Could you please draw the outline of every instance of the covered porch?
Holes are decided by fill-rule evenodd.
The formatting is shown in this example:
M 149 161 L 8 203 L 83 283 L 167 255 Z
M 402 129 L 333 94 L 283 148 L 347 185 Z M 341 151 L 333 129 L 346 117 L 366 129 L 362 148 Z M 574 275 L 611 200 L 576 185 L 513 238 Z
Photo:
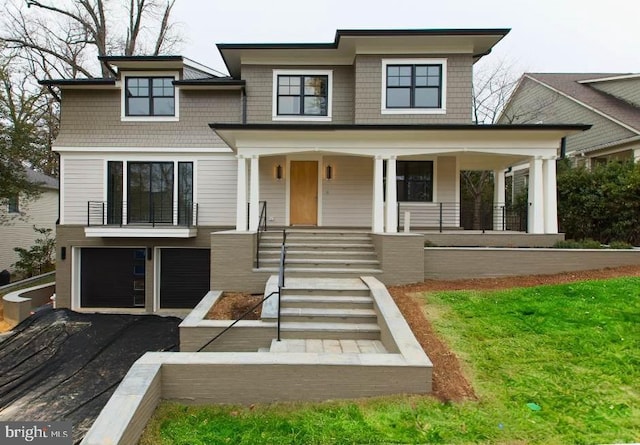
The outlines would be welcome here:
M 492 170 L 494 177 L 494 197 L 486 230 L 503 231 L 514 230 L 514 224 L 507 224 L 507 210 L 505 204 L 505 170 L 511 165 L 525 161 L 530 163 L 528 214 L 525 230 L 531 234 L 558 234 L 557 218 L 555 162 L 562 137 L 584 130 L 584 125 L 497 125 L 485 126 L 463 125 L 307 125 L 275 124 L 210 124 L 216 132 L 237 154 L 237 190 L 236 231 L 257 231 L 262 217 L 269 225 L 284 227 L 364 228 L 372 232 L 393 234 L 405 229 L 421 231 L 461 229 L 460 174 L 461 170 Z

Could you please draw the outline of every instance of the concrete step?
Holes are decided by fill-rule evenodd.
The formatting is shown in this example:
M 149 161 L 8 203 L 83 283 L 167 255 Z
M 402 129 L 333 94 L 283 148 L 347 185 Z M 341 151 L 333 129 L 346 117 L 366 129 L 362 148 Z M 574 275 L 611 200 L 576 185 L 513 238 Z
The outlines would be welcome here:
M 286 280 L 283 292 L 283 296 L 293 295 L 308 296 L 361 296 L 370 297 L 370 290 L 364 282 L 359 277 L 353 278 L 339 278 L 335 279 L 329 278 L 308 278 L 290 277 Z
M 349 323 L 327 322 L 287 322 L 281 322 L 281 334 L 282 338 L 291 339 L 357 339 L 380 340 L 380 329 L 377 323 Z
M 282 295 L 281 300 L 282 308 L 322 308 L 365 309 L 373 309 L 373 300 L 371 296 L 341 295 L 336 295 L 332 296 L 326 295 Z
M 288 255 L 285 263 L 287 268 L 297 268 L 301 267 L 318 268 L 361 268 L 379 268 L 379 260 L 349 259 L 317 258 L 305 259 L 288 258 Z M 271 258 L 260 259 L 260 267 L 276 267 L 279 263 L 279 259 Z
M 298 307 L 297 308 L 287 307 L 283 304 L 281 311 L 281 321 L 286 322 L 293 321 L 314 322 L 359 323 L 377 323 L 377 317 L 376 312 L 372 309 L 362 309 L 328 308 Z
M 331 243 L 289 242 L 286 243 L 287 251 L 305 251 L 316 250 L 323 251 L 340 250 L 363 251 L 374 251 L 374 247 L 371 243 L 363 242 L 342 242 Z M 260 245 L 261 250 L 279 250 L 281 246 L 281 242 L 274 243 L 263 240 Z
M 303 250 L 287 249 L 287 259 L 306 259 L 321 258 L 344 259 L 360 259 L 377 260 L 377 256 L 373 248 L 369 251 L 363 250 L 359 250 L 353 251 L 345 249 L 346 250 L 321 250 L 317 249 L 313 250 Z M 275 250 L 260 250 L 260 259 L 266 259 L 279 258 L 280 254 L 280 249 Z
M 366 340 L 368 339 L 354 340 L 324 339 L 284 339 L 280 341 L 273 340 L 271 344 L 270 352 L 279 353 L 292 353 L 296 352 L 311 353 L 386 353 L 388 352 L 380 340 Z
M 375 276 L 383 273 L 382 269 L 372 268 L 325 268 L 303 267 L 296 267 L 286 266 L 286 278 L 326 278 L 357 278 L 361 276 Z M 261 267 L 258 269 L 254 269 L 254 271 L 265 272 L 276 274 L 278 273 L 278 268 L 272 267 Z

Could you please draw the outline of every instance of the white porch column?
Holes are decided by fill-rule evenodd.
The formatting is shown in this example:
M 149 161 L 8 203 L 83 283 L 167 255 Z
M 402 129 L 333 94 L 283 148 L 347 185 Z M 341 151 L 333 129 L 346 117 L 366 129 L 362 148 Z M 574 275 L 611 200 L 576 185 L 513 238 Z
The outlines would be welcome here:
M 384 231 L 384 214 L 383 191 L 383 159 L 377 155 L 374 160 L 374 173 L 373 196 L 373 203 L 372 232 L 376 233 L 380 233 Z
M 635 148 L 633 152 L 634 162 L 639 163 L 640 163 L 640 148 Z
M 505 220 L 504 216 L 505 206 L 505 170 L 496 170 L 493 172 L 494 178 L 494 195 L 493 230 L 500 231 L 505 230 L 504 224 Z
M 542 170 L 544 194 L 544 233 L 549 234 L 558 234 L 557 206 L 557 194 L 556 171 L 556 162 L 555 158 L 543 160 Z
M 260 209 L 259 198 L 260 194 L 259 179 L 259 157 L 255 155 L 251 157 L 250 180 L 250 199 L 249 222 L 249 231 L 257 231 L 259 225 Z
M 237 199 L 236 222 L 236 231 L 246 231 L 247 227 L 247 166 L 246 159 L 241 154 L 236 157 L 238 161 L 237 166 Z
M 528 211 L 528 233 L 540 234 L 544 233 L 544 211 L 543 207 L 544 195 L 542 166 L 543 162 L 541 158 L 532 158 L 529 168 Z
M 397 233 L 398 226 L 397 215 L 397 191 L 396 168 L 396 156 L 392 156 L 387 160 L 386 181 L 386 233 Z

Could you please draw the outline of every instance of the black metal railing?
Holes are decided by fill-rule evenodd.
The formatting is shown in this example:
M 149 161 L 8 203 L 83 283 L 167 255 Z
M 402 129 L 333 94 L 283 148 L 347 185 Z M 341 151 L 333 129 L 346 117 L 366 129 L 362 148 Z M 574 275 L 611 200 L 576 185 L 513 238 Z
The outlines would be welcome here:
M 286 230 L 283 230 L 283 241 L 281 246 L 278 279 L 278 290 L 274 291 L 267 295 L 260 301 L 245 312 L 228 326 L 199 348 L 197 352 L 201 352 L 219 338 L 235 326 L 237 323 L 245 318 L 257 308 L 274 295 L 278 294 L 277 326 L 277 330 L 276 337 L 277 341 L 281 341 L 281 298 L 282 290 L 285 286 L 285 274 L 286 252 Z
M 255 259 L 256 268 L 260 268 L 260 250 L 261 244 L 262 234 L 267 231 L 267 201 L 260 201 L 260 207 L 261 205 L 256 241 L 256 246 Z
M 198 226 L 199 207 L 197 203 L 160 204 L 150 203 L 143 205 L 125 202 L 115 204 L 103 201 L 88 201 L 87 206 L 87 226 L 119 226 L 132 225 L 171 226 L 194 227 Z
M 490 203 L 465 203 L 445 202 L 419 203 L 399 202 L 397 208 L 397 217 L 399 230 L 403 228 L 405 221 L 405 212 L 410 212 L 410 226 L 416 228 L 442 231 L 449 229 L 479 230 L 484 232 L 488 230 L 503 231 L 527 231 L 527 220 L 526 211 L 523 212 L 506 205 L 494 205 Z

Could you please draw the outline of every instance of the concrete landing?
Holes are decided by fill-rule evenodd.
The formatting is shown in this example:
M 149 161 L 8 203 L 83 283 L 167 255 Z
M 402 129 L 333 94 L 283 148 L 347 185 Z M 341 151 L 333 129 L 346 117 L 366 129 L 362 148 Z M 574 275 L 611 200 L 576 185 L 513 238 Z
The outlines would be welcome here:
M 269 352 L 280 353 L 294 352 L 325 353 L 351 353 L 370 354 L 368 353 L 380 354 L 388 352 L 380 340 L 348 340 L 326 339 L 284 339 L 279 341 L 273 339 Z

